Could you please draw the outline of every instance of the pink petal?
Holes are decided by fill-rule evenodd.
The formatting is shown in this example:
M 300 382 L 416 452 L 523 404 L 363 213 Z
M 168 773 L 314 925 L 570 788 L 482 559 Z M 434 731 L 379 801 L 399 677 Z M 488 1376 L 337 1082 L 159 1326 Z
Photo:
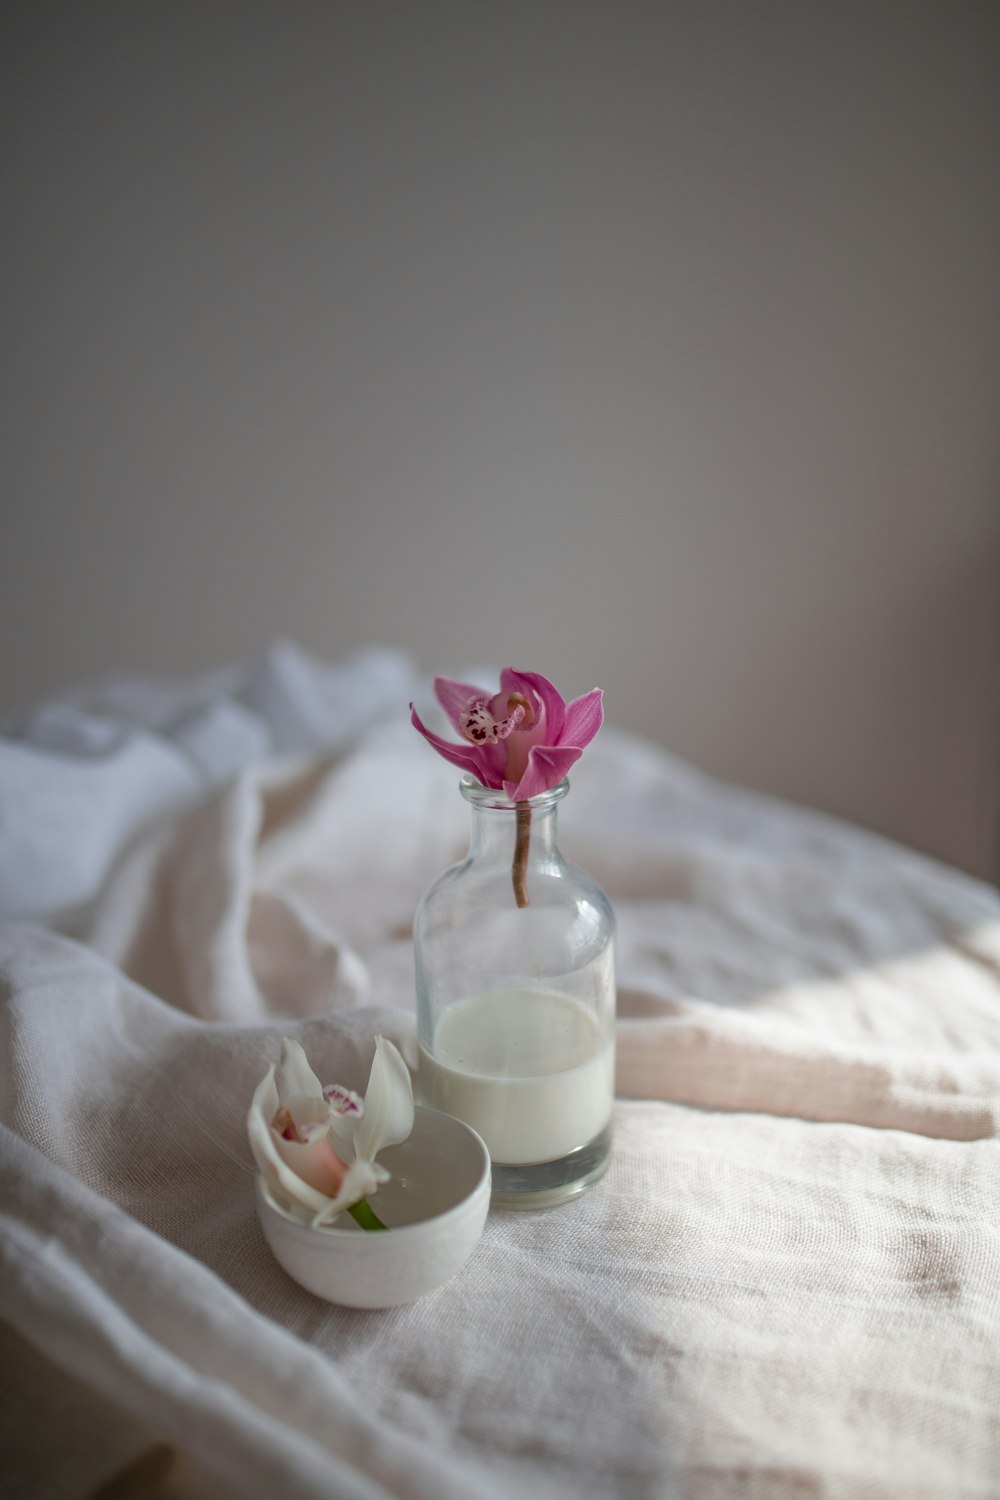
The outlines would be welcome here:
M 536 725 L 529 726 L 529 730 L 537 728 L 543 732 L 544 743 L 551 745 L 561 743 L 563 739 L 563 726 L 566 706 L 565 701 L 552 682 L 540 674 L 531 672 L 519 672 L 512 668 L 503 668 L 500 679 L 502 692 L 506 694 L 517 693 L 540 705 L 540 713 L 536 714 Z
M 357 1159 L 348 1168 L 342 1187 L 335 1198 L 320 1209 L 314 1216 L 312 1222 L 314 1229 L 330 1223 L 340 1212 L 374 1193 L 383 1182 L 389 1180 L 390 1174 L 377 1163 Z
M 504 781 L 504 790 L 510 799 L 516 801 L 525 800 L 551 788 L 561 781 L 582 754 L 582 748 L 574 746 L 536 746 L 531 747 L 526 768 L 519 781 L 515 784 L 509 781 Z
M 256 1089 L 247 1118 L 248 1137 L 255 1160 L 267 1184 L 276 1191 L 279 1197 L 303 1205 L 314 1213 L 326 1206 L 327 1199 L 302 1179 L 297 1172 L 289 1168 L 278 1150 L 276 1132 L 271 1128 L 270 1121 L 278 1107 L 278 1096 L 274 1080 L 275 1070 L 273 1065 Z
M 485 786 L 497 789 L 503 785 L 503 769 L 506 763 L 506 756 L 502 745 L 491 745 L 477 746 L 467 743 L 457 744 L 446 740 L 425 728 L 411 703 L 411 723 L 446 760 L 471 774 Z
M 433 682 L 434 690 L 438 700 L 456 731 L 461 732 L 461 714 L 472 698 L 485 698 L 490 696 L 480 688 L 445 677 L 436 677 Z
M 586 747 L 595 737 L 603 722 L 602 690 L 595 689 L 567 705 L 561 739 L 561 743 L 582 748 Z
M 347 1166 L 333 1150 L 326 1135 L 307 1143 L 301 1143 L 287 1140 L 272 1129 L 272 1137 L 276 1151 L 288 1167 L 307 1184 L 320 1192 L 332 1197 L 338 1193 L 347 1172 Z

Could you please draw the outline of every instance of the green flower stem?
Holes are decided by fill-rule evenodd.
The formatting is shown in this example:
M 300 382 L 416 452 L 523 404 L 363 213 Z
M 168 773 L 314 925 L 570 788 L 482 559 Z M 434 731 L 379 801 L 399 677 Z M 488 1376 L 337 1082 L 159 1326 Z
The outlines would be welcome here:
M 370 1231 L 380 1231 L 388 1228 L 375 1213 L 366 1199 L 361 1199 L 348 1209 L 348 1213 L 363 1230 Z
M 517 803 L 516 818 L 516 839 L 512 873 L 514 894 L 516 903 L 519 908 L 527 907 L 529 901 L 526 884 L 528 855 L 530 843 L 531 821 L 531 809 L 527 802 Z

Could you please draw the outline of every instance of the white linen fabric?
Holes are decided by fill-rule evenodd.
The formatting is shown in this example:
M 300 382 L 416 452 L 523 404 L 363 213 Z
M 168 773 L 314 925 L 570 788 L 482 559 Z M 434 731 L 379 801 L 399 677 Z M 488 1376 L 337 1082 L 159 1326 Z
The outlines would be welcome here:
M 606 887 L 619 915 L 618 1095 L 613 1163 L 605 1182 L 579 1201 L 542 1214 L 491 1213 L 480 1249 L 455 1281 L 413 1306 L 370 1314 L 328 1306 L 298 1288 L 271 1259 L 256 1222 L 244 1113 L 284 1034 L 299 1038 L 322 1078 L 362 1089 L 379 1030 L 416 1063 L 409 925 L 421 891 L 464 847 L 467 814 L 455 778 L 406 722 L 414 674 L 403 656 L 377 651 L 333 667 L 283 645 L 254 666 L 167 687 L 142 678 L 88 686 L 9 721 L 0 752 L 0 1178 L 0 1429 L 4 1496 L 61 1500 L 120 1496 L 439 1500 L 796 1497 L 985 1497 L 1000 1494 L 1000 901 L 992 889 L 852 828 L 713 782 L 650 745 L 605 728 L 579 765 L 560 815 L 563 849 Z

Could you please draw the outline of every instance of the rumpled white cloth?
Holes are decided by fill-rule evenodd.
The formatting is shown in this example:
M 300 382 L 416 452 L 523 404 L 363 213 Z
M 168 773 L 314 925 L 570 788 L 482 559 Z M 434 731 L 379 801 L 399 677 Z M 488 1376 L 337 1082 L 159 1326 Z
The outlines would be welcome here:
M 1000 903 L 992 889 L 859 831 L 711 781 L 651 746 L 606 728 L 578 766 L 560 815 L 563 849 L 606 887 L 619 915 L 619 1060 L 613 1168 L 581 1201 L 542 1214 L 491 1214 L 475 1257 L 451 1284 L 411 1307 L 368 1314 L 330 1307 L 298 1289 L 271 1259 L 256 1222 L 244 1121 L 249 1096 L 286 1034 L 300 1038 L 322 1076 L 362 1088 L 378 1030 L 415 1062 L 410 923 L 421 890 L 465 847 L 467 813 L 453 772 L 408 727 L 413 671 L 403 656 L 376 651 L 333 667 L 285 644 L 251 667 L 167 687 L 144 679 L 92 685 L 8 721 L 0 752 L 0 1026 L 0 1443 L 5 1497 L 125 1496 L 441 1500 L 852 1497 L 985 1497 L 1000 1494 Z

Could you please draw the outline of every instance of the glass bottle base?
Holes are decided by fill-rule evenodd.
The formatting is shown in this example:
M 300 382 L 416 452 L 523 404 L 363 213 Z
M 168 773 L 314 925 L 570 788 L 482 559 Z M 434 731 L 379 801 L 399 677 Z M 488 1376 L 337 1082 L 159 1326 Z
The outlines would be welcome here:
M 612 1132 L 610 1123 L 598 1136 L 558 1160 L 529 1164 L 506 1164 L 494 1161 L 492 1165 L 492 1206 L 503 1209 L 542 1209 L 558 1205 L 583 1193 L 596 1184 L 604 1175 L 610 1162 Z

